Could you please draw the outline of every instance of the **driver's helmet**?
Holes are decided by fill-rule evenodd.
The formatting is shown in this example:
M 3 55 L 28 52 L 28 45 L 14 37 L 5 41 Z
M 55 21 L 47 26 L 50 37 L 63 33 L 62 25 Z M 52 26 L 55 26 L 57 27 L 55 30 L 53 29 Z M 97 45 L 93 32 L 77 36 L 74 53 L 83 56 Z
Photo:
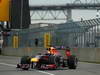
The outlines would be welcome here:
M 52 50 L 55 50 L 55 48 L 53 47 L 49 48 Z
M 56 49 L 54 47 L 50 47 L 48 50 L 48 53 L 53 54 L 55 52 L 52 52 Z

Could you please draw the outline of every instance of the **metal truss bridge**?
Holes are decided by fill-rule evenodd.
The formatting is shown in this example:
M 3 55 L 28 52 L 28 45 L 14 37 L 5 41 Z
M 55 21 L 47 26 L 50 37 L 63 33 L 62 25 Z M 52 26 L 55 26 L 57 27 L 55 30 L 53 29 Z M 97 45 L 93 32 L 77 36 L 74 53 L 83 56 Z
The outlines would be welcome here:
M 74 9 L 85 10 L 100 10 L 100 0 L 91 0 L 89 1 L 85 0 L 85 2 L 83 2 L 80 0 L 75 0 L 71 3 L 67 3 L 63 5 L 44 5 L 32 6 L 31 4 L 30 9 L 31 12 L 32 10 L 31 14 L 31 17 L 33 17 L 32 20 L 62 20 L 71 21 L 72 19 L 72 11 L 70 11 Z M 33 16 L 37 16 L 36 15 L 40 18 L 35 18 L 37 17 L 34 18 Z
M 88 3 L 89 4 L 83 3 L 79 3 L 81 4 L 77 3 L 79 4 L 74 3 L 76 4 L 72 4 L 60 5 L 55 5 L 43 6 L 44 5 L 38 6 L 30 6 L 30 10 L 36 10 L 34 11 L 39 10 L 43 10 L 41 11 L 46 10 L 60 10 L 73 9 L 90 9 L 95 10 L 95 9 L 99 10 L 100 8 L 100 3 L 95 3 L 97 4 L 92 3 L 94 4 Z

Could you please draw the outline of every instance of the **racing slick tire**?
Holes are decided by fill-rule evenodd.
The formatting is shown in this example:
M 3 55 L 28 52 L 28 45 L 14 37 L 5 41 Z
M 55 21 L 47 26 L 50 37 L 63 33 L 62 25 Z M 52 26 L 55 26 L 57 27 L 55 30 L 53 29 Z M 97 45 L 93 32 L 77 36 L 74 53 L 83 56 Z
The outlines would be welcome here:
M 71 55 L 72 56 L 69 56 L 67 60 L 67 64 L 69 69 L 76 69 L 77 65 L 77 58 L 75 56 Z
M 23 56 L 21 59 L 20 65 L 21 64 L 30 64 L 30 57 L 28 56 Z
M 59 67 L 60 63 L 60 57 L 59 56 L 51 55 L 47 57 L 49 58 L 47 59 L 43 58 L 46 56 L 43 56 L 37 64 L 36 67 L 38 69 L 40 69 L 42 65 L 47 65 L 54 64 L 55 66 L 56 67 L 52 69 L 57 69 Z
M 50 56 L 50 60 L 49 58 L 50 63 L 57 65 L 56 66 L 55 70 L 56 69 L 60 66 L 60 56 Z
M 21 63 L 20 61 L 21 67 L 19 67 L 23 70 L 28 70 L 30 67 L 30 57 L 28 56 L 23 56 L 21 59 Z

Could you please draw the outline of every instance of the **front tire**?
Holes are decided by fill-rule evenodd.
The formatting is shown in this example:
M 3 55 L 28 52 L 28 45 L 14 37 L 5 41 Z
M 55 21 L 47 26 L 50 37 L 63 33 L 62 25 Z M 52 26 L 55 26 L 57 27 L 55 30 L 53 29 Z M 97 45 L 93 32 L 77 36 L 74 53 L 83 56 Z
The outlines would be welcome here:
M 30 57 L 28 56 L 23 56 L 21 59 L 20 65 L 21 64 L 20 68 L 23 70 L 28 70 L 30 67 Z

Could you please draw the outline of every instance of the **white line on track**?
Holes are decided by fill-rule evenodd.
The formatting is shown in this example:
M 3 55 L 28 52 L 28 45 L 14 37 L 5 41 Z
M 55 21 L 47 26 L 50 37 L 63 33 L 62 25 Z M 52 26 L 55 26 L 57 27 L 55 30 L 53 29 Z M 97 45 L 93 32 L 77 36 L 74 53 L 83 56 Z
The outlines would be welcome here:
M 0 65 L 4 65 L 14 67 L 16 67 L 16 65 L 4 63 L 0 63 Z M 48 72 L 42 71 L 38 71 L 38 72 L 49 75 L 55 75 L 53 74 Z
M 38 71 L 38 72 L 50 75 L 55 75 L 53 74 L 48 72 L 42 71 Z
M 16 65 L 4 63 L 0 63 L 0 65 L 4 65 L 14 67 L 16 67 Z

